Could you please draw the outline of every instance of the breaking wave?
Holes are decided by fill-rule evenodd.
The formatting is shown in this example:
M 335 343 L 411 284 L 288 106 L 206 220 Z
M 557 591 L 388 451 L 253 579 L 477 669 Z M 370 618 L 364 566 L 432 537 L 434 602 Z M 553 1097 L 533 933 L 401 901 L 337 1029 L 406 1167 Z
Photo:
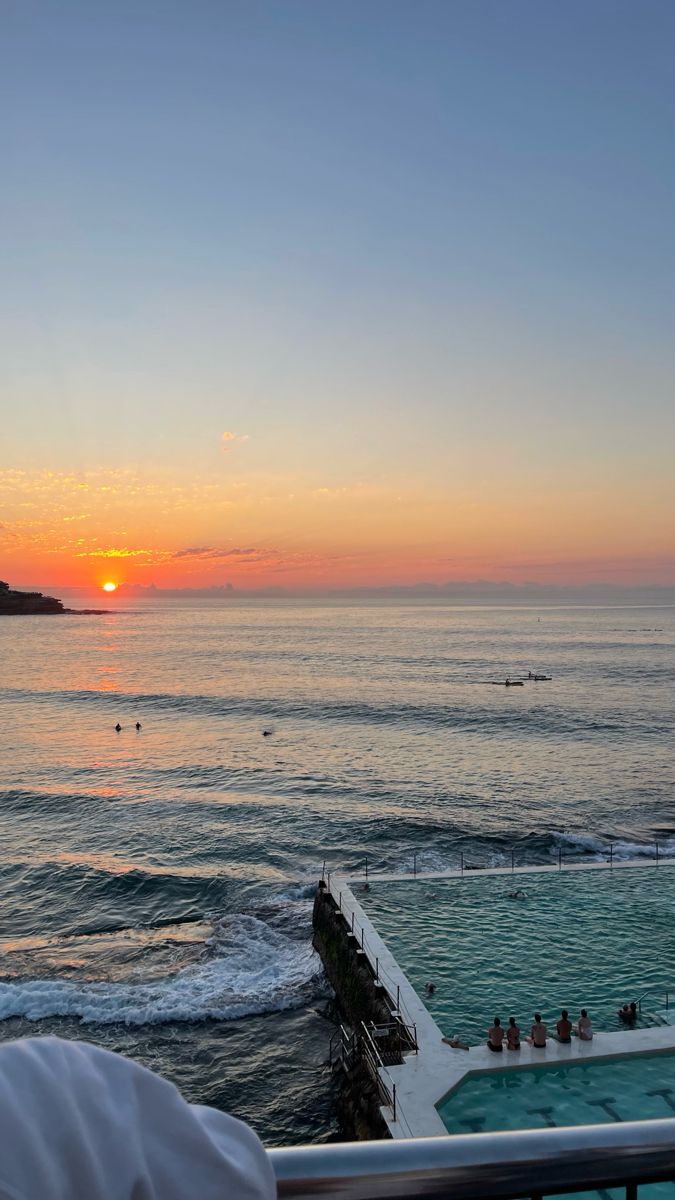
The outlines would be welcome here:
M 141 1025 L 171 1022 L 196 1022 L 208 1019 L 231 1020 L 245 1016 L 299 1007 L 313 998 L 324 986 L 320 961 L 309 940 L 294 937 L 253 915 L 237 914 L 216 924 L 204 959 L 163 979 L 136 983 L 86 982 L 57 979 L 36 979 L 0 983 L 0 1019 L 20 1016 L 35 1021 L 49 1017 L 77 1017 L 84 1023 Z

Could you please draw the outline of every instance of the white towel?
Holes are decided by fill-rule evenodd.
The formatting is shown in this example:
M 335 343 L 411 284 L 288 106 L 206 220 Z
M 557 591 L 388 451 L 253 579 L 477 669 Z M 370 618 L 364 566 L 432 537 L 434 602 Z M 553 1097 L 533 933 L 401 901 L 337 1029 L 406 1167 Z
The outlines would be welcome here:
M 130 1060 L 87 1043 L 50 1038 L 25 1039 L 0 1045 L 0 1199 L 7 1200 L 236 1200 L 270 1200 L 277 1195 L 274 1175 L 263 1145 L 248 1126 L 218 1110 L 188 1104 L 172 1084 Z

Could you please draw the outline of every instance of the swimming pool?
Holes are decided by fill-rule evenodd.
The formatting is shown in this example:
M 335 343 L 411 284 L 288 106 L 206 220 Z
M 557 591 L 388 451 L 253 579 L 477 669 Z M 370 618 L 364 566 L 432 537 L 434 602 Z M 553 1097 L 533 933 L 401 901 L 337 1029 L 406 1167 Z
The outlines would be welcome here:
M 615 1122 L 675 1116 L 675 1053 L 632 1055 L 619 1059 L 568 1066 L 554 1066 L 491 1072 L 471 1075 L 437 1106 L 448 1133 L 486 1132 Z M 640 1195 L 649 1200 L 674 1200 L 675 1183 L 661 1183 L 640 1187 Z M 579 1194 L 576 1200 L 624 1200 L 625 1188 Z
M 564 1006 L 576 1018 L 581 1007 L 588 1008 L 596 1029 L 613 1030 L 620 1027 L 615 1014 L 619 1005 L 644 994 L 642 1023 L 655 1023 L 652 1014 L 664 1009 L 666 989 L 675 987 L 675 974 L 668 969 L 675 959 L 675 865 L 582 870 L 520 875 L 467 873 L 461 878 L 379 882 L 371 877 L 370 891 L 357 897 L 444 1033 L 457 1034 L 472 1041 L 482 1040 L 494 1015 L 515 1016 L 524 1032 L 536 1010 L 553 1023 Z M 427 995 L 424 985 L 430 980 L 437 986 L 434 995 Z M 519 887 L 526 893 L 521 900 L 508 896 Z
M 612 1060 L 478 1073 L 471 1075 L 437 1106 L 448 1133 L 483 1132 L 577 1125 L 659 1118 L 675 1116 L 675 1053 L 637 1054 Z

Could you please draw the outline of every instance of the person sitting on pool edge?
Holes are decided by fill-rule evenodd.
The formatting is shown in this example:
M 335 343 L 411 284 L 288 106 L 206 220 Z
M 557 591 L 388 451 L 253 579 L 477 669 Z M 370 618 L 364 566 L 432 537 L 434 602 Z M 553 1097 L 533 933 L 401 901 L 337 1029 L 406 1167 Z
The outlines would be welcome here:
M 540 1013 L 535 1013 L 534 1018 L 534 1022 L 531 1028 L 530 1034 L 525 1040 L 535 1048 L 545 1048 L 547 1035 L 547 1027 L 542 1021 Z
M 488 1031 L 488 1039 L 487 1044 L 491 1051 L 496 1052 L 502 1052 L 503 1047 L 504 1033 L 499 1016 L 495 1016 L 493 1024 Z
M 592 1024 L 586 1009 L 582 1009 L 577 1024 L 577 1034 L 580 1040 L 592 1041 L 593 1037 L 593 1033 Z
M 514 1051 L 520 1049 L 520 1030 L 517 1024 L 514 1016 L 509 1016 L 509 1024 L 506 1031 L 507 1050 Z
M 556 1040 L 562 1043 L 570 1043 L 572 1035 L 572 1025 L 568 1016 L 568 1010 L 562 1008 L 561 1016 L 556 1025 Z

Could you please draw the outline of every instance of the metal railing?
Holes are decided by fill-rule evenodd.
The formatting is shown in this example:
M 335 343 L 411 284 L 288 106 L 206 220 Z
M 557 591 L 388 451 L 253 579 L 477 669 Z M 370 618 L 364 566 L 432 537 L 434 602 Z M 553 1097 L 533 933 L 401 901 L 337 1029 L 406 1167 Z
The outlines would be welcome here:
M 348 1030 L 342 1023 L 332 1036 L 329 1045 L 329 1066 L 343 1065 L 348 1071 L 357 1057 L 358 1049 L 356 1035 Z
M 370 1075 L 377 1088 L 379 1096 L 383 1104 L 391 1108 L 393 1121 L 397 1120 L 396 1105 L 396 1085 L 389 1079 L 385 1064 L 368 1026 L 362 1023 L 360 1036 L 363 1059 Z
M 654 999 L 659 999 L 663 998 L 665 1011 L 670 1009 L 670 997 L 675 992 L 672 986 L 668 989 L 662 989 L 656 986 L 651 986 L 644 991 L 640 996 L 636 997 L 636 1002 L 639 1013 L 642 1013 L 642 1001 L 648 996 Z
M 627 1200 L 635 1200 L 640 1185 L 675 1181 L 675 1119 L 502 1133 L 461 1135 L 449 1137 L 323 1145 L 270 1150 L 270 1156 L 277 1179 L 279 1197 L 285 1200 L 416 1200 L 422 1197 L 434 1197 L 438 1200 L 539 1200 L 546 1196 L 622 1188 Z
M 465 871 L 472 873 L 487 869 L 494 869 L 494 865 L 500 865 L 501 869 L 515 871 L 516 867 L 549 868 L 557 863 L 558 869 L 562 870 L 564 860 L 576 864 L 594 861 L 574 848 L 566 850 L 558 846 L 552 862 L 533 862 L 529 857 L 517 863 L 517 849 L 513 847 L 503 852 L 504 858 L 502 864 L 484 864 L 468 861 L 464 851 L 456 853 L 454 868 L 448 863 L 448 870 L 457 870 L 463 875 Z M 658 842 L 643 845 L 644 853 L 638 856 L 645 866 L 651 861 L 658 867 L 661 861 L 673 861 L 673 855 Z M 412 868 L 399 870 L 389 867 L 385 869 L 385 873 L 410 874 L 414 877 L 425 873 L 418 861 L 424 853 L 414 849 L 412 853 Z M 370 855 L 365 855 L 362 868 L 356 868 L 343 872 L 349 876 L 363 874 L 367 880 L 375 865 Z M 614 843 L 609 842 L 592 853 L 605 856 L 608 865 L 613 868 L 615 861 L 622 861 L 615 858 Z M 332 871 L 326 872 L 326 860 L 323 861 L 322 878 L 329 877 Z M 438 874 L 437 868 L 433 868 L 427 873 Z M 653 853 L 646 853 L 648 846 L 653 848 Z
M 356 910 L 349 907 L 341 891 L 332 890 L 330 884 L 332 872 L 327 872 L 327 886 L 338 911 L 346 922 L 348 931 L 355 940 L 369 965 L 375 981 L 380 984 L 388 1002 L 393 1015 L 397 1014 L 396 1018 L 403 1029 L 410 1034 L 408 1051 L 417 1053 L 416 1025 L 401 998 L 400 983 L 392 978 L 389 973 L 381 964 L 379 957 L 370 946 L 363 926 L 357 919 Z

